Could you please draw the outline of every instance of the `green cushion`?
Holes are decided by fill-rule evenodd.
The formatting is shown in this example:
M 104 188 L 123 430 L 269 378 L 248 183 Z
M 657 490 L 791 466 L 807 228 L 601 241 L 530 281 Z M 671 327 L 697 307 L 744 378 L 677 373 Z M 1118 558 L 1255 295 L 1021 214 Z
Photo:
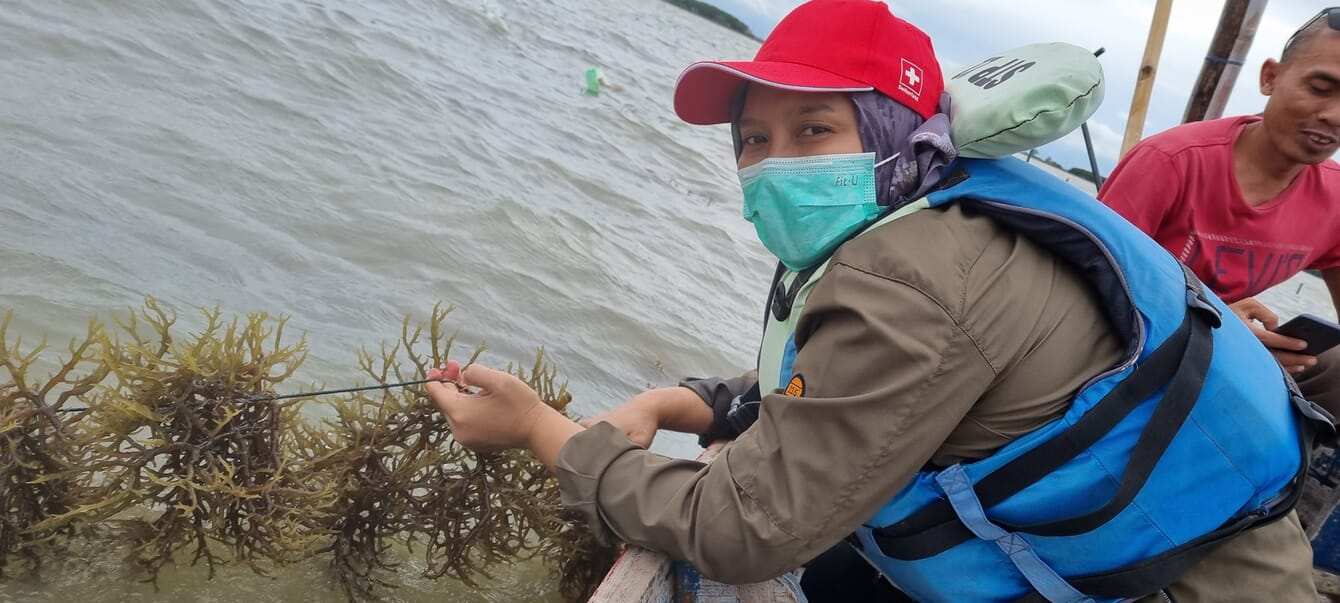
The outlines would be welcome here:
M 994 55 L 963 70 L 948 80 L 945 87 L 951 96 L 951 135 L 961 156 L 979 158 L 1003 157 L 1040 146 L 1056 140 L 1078 127 L 1096 111 L 1105 96 L 1101 65 L 1091 51 L 1070 44 L 1049 43 L 1024 46 Z

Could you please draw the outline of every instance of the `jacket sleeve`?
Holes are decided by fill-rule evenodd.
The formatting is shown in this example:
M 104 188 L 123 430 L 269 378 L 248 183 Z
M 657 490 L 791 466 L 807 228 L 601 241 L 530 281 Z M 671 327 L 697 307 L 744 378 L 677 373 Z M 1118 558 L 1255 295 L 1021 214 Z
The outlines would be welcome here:
M 745 375 L 731 379 L 715 378 L 686 378 L 678 384 L 695 392 L 713 411 L 713 423 L 707 432 L 699 435 L 699 445 L 705 448 L 714 441 L 735 439 L 742 431 L 734 427 L 727 418 L 734 402 L 756 386 L 758 382 L 757 371 L 751 371 Z
M 909 285 L 836 263 L 811 294 L 797 332 L 799 350 L 793 370 L 806 384 L 799 396 L 766 393 L 758 420 L 710 465 L 663 457 L 638 448 L 613 426 L 601 423 L 574 436 L 560 452 L 557 468 L 565 508 L 583 515 L 598 532 L 690 562 L 710 578 L 729 583 L 758 582 L 799 567 L 842 539 L 875 513 L 927 462 L 994 380 L 995 372 L 967 331 L 945 305 Z
M 1147 144 L 1135 146 L 1112 172 L 1097 195 L 1098 199 L 1152 238 L 1157 238 L 1165 219 L 1182 198 L 1182 177 L 1172 158 L 1162 151 Z

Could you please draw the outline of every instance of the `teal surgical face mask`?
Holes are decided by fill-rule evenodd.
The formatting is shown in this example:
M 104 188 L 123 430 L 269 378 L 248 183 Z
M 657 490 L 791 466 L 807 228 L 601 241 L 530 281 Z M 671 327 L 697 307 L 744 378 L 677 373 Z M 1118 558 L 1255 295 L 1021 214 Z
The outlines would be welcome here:
M 881 212 L 876 199 L 875 168 L 897 158 L 896 154 L 876 164 L 874 153 L 852 153 L 789 158 L 768 158 L 738 171 L 744 198 L 743 208 L 744 218 L 754 224 L 761 243 L 792 271 L 803 270 L 823 260 L 848 238 L 878 218 Z

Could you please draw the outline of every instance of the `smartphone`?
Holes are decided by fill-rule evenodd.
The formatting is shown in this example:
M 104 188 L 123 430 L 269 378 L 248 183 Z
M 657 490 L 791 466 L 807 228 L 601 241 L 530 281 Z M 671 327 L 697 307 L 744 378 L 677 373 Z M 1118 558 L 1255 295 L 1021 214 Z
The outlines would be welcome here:
M 1301 314 L 1278 327 L 1274 332 L 1283 335 L 1303 340 L 1308 343 L 1308 347 L 1299 353 L 1312 356 L 1316 356 L 1333 347 L 1340 344 L 1340 325 L 1325 319 L 1307 313 Z

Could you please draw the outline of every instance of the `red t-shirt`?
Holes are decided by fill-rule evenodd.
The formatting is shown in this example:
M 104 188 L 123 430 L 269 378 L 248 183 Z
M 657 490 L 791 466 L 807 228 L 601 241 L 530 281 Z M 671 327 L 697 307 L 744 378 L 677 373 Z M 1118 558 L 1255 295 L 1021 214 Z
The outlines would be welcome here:
M 1229 302 L 1256 295 L 1307 268 L 1322 269 L 1340 266 L 1340 166 L 1333 161 L 1306 167 L 1282 194 L 1255 208 L 1246 203 L 1236 180 L 1232 147 L 1244 126 L 1261 118 L 1252 115 L 1185 124 L 1148 138 L 1136 145 L 1114 170 L 1100 192 L 1099 199 L 1133 223 L 1189 267 L 1215 292 Z

